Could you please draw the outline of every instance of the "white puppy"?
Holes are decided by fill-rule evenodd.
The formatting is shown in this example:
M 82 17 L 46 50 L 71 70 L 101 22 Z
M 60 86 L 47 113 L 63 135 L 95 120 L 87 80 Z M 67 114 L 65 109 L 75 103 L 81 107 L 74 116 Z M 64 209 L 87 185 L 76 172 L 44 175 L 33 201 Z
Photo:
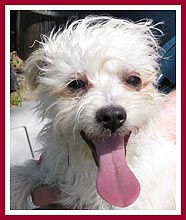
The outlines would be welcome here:
M 119 209 L 150 210 L 175 209 L 175 146 L 163 139 L 157 130 L 153 120 L 161 103 L 161 96 L 153 86 L 159 67 L 157 63 L 159 46 L 157 42 L 156 35 L 161 33 L 151 21 L 143 21 L 135 23 L 124 20 L 107 17 L 89 17 L 76 21 L 56 33 L 51 33 L 50 37 L 44 37 L 39 49 L 32 54 L 27 62 L 25 70 L 32 88 L 38 87 L 39 92 L 37 109 L 42 119 L 48 119 L 47 123 L 40 134 L 39 139 L 43 147 L 41 164 L 37 166 L 35 161 L 31 160 L 20 166 L 11 167 L 11 209 L 29 209 L 28 201 L 34 188 L 43 184 L 47 184 L 58 187 L 62 192 L 56 203 L 75 209 Z

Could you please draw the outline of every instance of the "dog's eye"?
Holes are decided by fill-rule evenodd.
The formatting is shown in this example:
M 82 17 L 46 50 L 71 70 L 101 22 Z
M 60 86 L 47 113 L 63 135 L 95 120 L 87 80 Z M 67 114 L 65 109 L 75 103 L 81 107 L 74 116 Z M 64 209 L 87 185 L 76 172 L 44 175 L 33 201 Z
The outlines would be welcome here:
M 131 76 L 126 80 L 127 84 L 128 84 L 135 87 L 140 85 L 141 83 L 141 79 L 137 76 Z
M 68 85 L 68 87 L 75 90 L 78 89 L 85 87 L 85 83 L 81 80 L 73 80 L 75 81 L 71 81 Z

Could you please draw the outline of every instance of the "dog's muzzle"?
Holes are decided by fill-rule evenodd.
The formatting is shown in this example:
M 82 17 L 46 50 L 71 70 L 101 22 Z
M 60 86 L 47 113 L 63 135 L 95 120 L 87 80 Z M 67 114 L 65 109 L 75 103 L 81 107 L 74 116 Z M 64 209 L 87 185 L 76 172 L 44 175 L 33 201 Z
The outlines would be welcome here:
M 127 117 L 126 112 L 123 107 L 108 107 L 99 109 L 96 113 L 96 118 L 97 122 L 101 124 L 105 130 L 111 131 L 105 134 L 108 134 L 104 136 L 96 136 L 96 134 L 93 134 L 93 138 L 89 138 L 89 136 L 83 131 L 80 132 L 81 136 L 90 148 L 92 152 L 93 157 L 98 168 L 97 176 L 96 181 L 97 192 L 104 200 L 113 205 L 121 207 L 125 207 L 131 204 L 138 198 L 140 191 L 140 185 L 137 179 L 127 165 L 126 160 L 126 148 L 131 132 L 125 132 L 125 134 L 120 134 L 117 131 L 124 123 Z

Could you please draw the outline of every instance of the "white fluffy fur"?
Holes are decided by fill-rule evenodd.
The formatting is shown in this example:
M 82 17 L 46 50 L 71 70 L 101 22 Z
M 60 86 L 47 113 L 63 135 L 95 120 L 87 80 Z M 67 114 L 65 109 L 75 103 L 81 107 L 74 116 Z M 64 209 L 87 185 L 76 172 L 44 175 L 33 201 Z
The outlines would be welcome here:
M 133 131 L 127 147 L 127 163 L 140 182 L 141 190 L 139 198 L 131 205 L 124 209 L 144 210 L 151 209 L 155 210 L 170 209 L 175 209 L 175 146 L 161 136 L 153 124 L 153 119 L 161 102 L 161 96 L 153 87 L 154 80 L 159 68 L 157 61 L 159 48 L 155 33 L 162 33 L 149 21 L 143 21 L 136 23 L 108 17 L 89 17 L 75 22 L 56 33 L 51 33 L 50 37 L 43 37 L 40 48 L 31 55 L 26 64 L 26 70 L 32 88 L 39 87 L 39 93 L 37 109 L 42 119 L 47 119 L 48 123 L 41 132 L 39 139 L 43 146 L 43 152 L 44 158 L 40 166 L 36 166 L 36 162 L 32 160 L 23 165 L 11 167 L 11 209 L 29 209 L 28 202 L 30 194 L 36 186 L 42 184 L 57 185 L 63 192 L 56 203 L 69 207 L 81 209 L 85 208 L 92 209 L 120 209 L 109 204 L 100 198 L 96 190 L 96 178 L 97 168 L 89 148 L 80 135 L 79 131 L 84 130 L 89 137 L 103 135 L 107 135 L 108 131 L 103 131 L 95 120 L 95 113 L 99 108 L 109 105 L 119 105 L 124 107 L 127 113 L 127 119 L 125 123 L 117 132 Z M 87 90 L 72 94 L 68 90 L 67 85 L 71 80 L 80 78 L 86 78 L 90 86 Z M 124 84 L 123 80 L 132 73 L 138 73 L 142 80 L 142 86 L 139 91 Z

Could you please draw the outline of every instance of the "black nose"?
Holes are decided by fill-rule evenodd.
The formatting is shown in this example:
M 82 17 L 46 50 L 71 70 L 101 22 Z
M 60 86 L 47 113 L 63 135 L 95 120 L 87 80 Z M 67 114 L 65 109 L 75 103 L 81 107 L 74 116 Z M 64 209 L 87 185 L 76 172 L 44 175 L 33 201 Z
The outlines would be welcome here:
M 99 109 L 96 113 L 96 117 L 97 121 L 103 125 L 105 129 L 106 128 L 109 129 L 113 132 L 114 132 L 119 128 L 122 126 L 125 121 L 127 116 L 126 112 L 124 108 L 119 106 L 109 106 L 107 107 L 103 107 Z

